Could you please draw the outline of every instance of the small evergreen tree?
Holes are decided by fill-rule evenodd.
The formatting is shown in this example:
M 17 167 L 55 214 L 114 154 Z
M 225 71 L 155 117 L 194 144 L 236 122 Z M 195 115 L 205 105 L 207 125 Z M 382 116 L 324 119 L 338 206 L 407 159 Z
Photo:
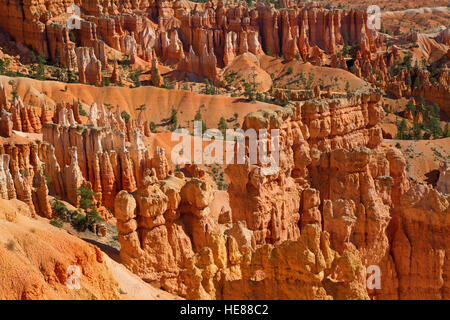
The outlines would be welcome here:
M 403 120 L 399 123 L 397 123 L 397 134 L 396 139 L 398 139 L 402 140 L 406 139 L 407 135 L 407 126 L 406 121 L 405 119 L 401 119 Z
M 202 123 L 202 133 L 206 133 L 205 132 L 207 129 L 206 124 L 202 118 L 201 111 L 200 109 L 205 105 L 202 105 L 197 112 L 194 118 L 194 121 L 201 121 Z
M 155 86 L 159 85 L 160 81 L 160 77 L 158 73 L 158 71 L 155 67 L 152 71 L 152 84 Z
M 78 99 L 77 101 L 79 113 L 80 116 L 88 116 L 88 115 L 84 109 L 83 108 L 82 104 Z
M 173 131 L 177 129 L 178 121 L 177 117 L 177 113 L 178 113 L 176 109 L 172 108 L 171 115 L 169 120 L 170 126 L 170 130 Z
M 92 227 L 96 223 L 102 220 L 93 204 L 93 200 L 95 195 L 92 190 L 84 187 L 77 188 L 77 192 L 80 197 L 80 207 L 85 211 L 85 215 L 78 213 L 75 217 L 72 222 L 76 229 L 83 232 Z
M 151 122 L 150 123 L 150 130 L 152 133 L 156 133 L 156 125 L 153 121 Z
M 420 124 L 416 122 L 414 122 L 413 125 L 413 136 L 414 140 L 421 140 L 422 138 L 422 130 Z
M 45 66 L 46 60 L 44 55 L 42 54 L 37 55 L 33 52 L 32 51 L 31 58 L 33 63 L 32 70 L 32 77 L 38 80 L 43 80 L 45 77 Z
M 130 74 L 130 78 L 132 81 L 135 88 L 139 87 L 141 86 L 140 77 L 142 72 L 141 69 L 138 69 L 136 70 Z
M 219 122 L 218 124 L 218 128 L 224 135 L 226 132 L 226 131 L 228 128 L 226 121 L 224 117 L 221 117 Z
M 350 89 L 350 85 L 349 81 L 346 82 L 345 91 L 347 94 L 348 96 L 351 92 Z
M 121 116 L 124 120 L 127 125 L 130 119 L 130 115 L 125 111 L 122 111 L 121 114 Z
M 408 110 L 413 116 L 414 118 L 416 115 L 417 111 L 415 106 L 413 102 L 411 101 L 409 101 L 406 106 L 406 110 Z
M 136 107 L 136 111 L 139 111 L 138 118 L 139 119 L 141 119 L 141 116 L 142 112 L 146 110 L 147 109 L 146 104 L 141 104 L 140 106 Z
M 449 123 L 446 123 L 446 124 L 443 131 L 443 138 L 447 138 L 450 137 Z

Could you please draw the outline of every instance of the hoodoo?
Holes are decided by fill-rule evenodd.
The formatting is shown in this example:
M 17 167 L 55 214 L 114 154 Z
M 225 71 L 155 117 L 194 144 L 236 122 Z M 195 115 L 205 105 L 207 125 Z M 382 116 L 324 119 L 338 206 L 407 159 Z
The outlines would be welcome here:
M 0 299 L 175 299 L 204 300 L 357 300 L 450 299 L 450 128 L 450 38 L 447 2 L 424 0 L 419 2 L 374 0 L 370 7 L 381 13 L 374 17 L 362 1 L 191 1 L 9 0 L 0 3 Z M 207 306 L 184 302 L 181 308 L 166 311 L 181 315 L 213 317 L 223 311 L 211 304 Z

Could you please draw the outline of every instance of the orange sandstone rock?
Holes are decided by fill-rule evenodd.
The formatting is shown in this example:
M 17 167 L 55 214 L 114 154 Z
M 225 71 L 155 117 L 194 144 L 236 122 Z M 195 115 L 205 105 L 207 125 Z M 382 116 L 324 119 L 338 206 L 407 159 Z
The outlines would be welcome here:
M 330 248 L 327 234 L 320 231 L 318 226 L 307 225 L 298 240 L 285 242 L 277 246 L 270 245 L 264 246 L 254 251 L 239 252 L 238 245 L 233 237 L 215 234 L 210 235 L 207 246 L 194 255 L 184 276 L 188 285 L 187 299 L 271 299 L 275 296 L 282 299 L 369 299 L 365 288 L 363 275 L 364 271 L 359 254 L 356 250 L 346 251 L 341 256 Z M 341 272 L 340 276 L 334 275 Z

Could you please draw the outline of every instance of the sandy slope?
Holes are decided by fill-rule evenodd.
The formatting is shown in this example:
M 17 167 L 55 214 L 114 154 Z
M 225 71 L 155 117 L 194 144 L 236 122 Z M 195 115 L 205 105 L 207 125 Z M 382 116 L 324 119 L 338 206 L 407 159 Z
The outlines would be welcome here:
M 106 253 L 102 253 L 99 248 L 80 239 L 70 234 L 66 231 L 50 225 L 48 220 L 40 217 L 32 218 L 28 206 L 19 200 L 0 200 L 0 299 L 141 299 L 145 300 L 164 299 L 180 299 L 180 298 L 153 287 L 134 275 L 122 265 L 111 259 Z M 71 265 L 78 265 L 82 270 L 80 290 L 71 290 L 66 286 L 67 274 L 66 269 Z
M 294 60 L 286 63 L 283 59 L 266 56 L 260 56 L 260 62 L 261 68 L 274 78 L 274 88 L 294 89 L 304 89 L 300 76 L 302 74 L 305 79 L 312 77 L 313 81 L 312 82 L 311 87 L 321 84 L 325 87 L 330 86 L 332 91 L 344 91 L 347 81 L 349 84 L 351 90 L 355 90 L 360 87 L 368 84 L 365 81 L 342 69 L 315 66 L 309 63 L 305 63 Z
M 243 116 L 251 112 L 264 108 L 276 108 L 277 106 L 260 102 L 250 103 L 241 98 L 235 98 L 216 95 L 203 95 L 181 90 L 170 90 L 148 86 L 133 89 L 122 87 L 99 87 L 77 84 L 69 84 L 53 81 L 39 81 L 27 78 L 11 78 L 0 75 L 0 80 L 6 88 L 8 96 L 11 91 L 11 87 L 8 83 L 11 79 L 16 82 L 18 95 L 22 97 L 25 103 L 36 106 L 42 106 L 46 102 L 50 107 L 59 101 L 71 102 L 78 99 L 82 102 L 89 105 L 94 102 L 98 104 L 105 103 L 113 105 L 120 105 L 121 110 L 125 110 L 136 117 L 138 113 L 135 108 L 145 103 L 148 109 L 142 113 L 142 119 L 153 121 L 158 124 L 171 116 L 172 107 L 178 111 L 178 123 L 183 126 L 194 119 L 196 113 L 202 105 L 201 112 L 203 119 L 209 127 L 216 127 L 221 117 L 228 119 L 233 118 L 234 112 L 239 114 L 238 122 L 241 122 Z
M 168 300 L 181 299 L 181 298 L 154 287 L 144 282 L 142 279 L 135 275 L 124 266 L 122 264 L 118 263 L 105 254 L 104 256 L 105 262 L 112 274 L 114 278 L 118 283 L 122 299 L 136 300 Z
M 394 146 L 399 144 L 407 162 L 407 170 L 409 177 L 417 181 L 426 182 L 431 184 L 435 183 L 438 176 L 439 163 L 445 160 L 450 161 L 450 138 L 444 138 L 446 139 L 430 140 L 421 140 L 417 141 L 411 140 L 384 140 L 384 144 Z
M 104 262 L 102 252 L 96 247 L 68 234 L 68 233 L 49 224 L 48 220 L 41 218 L 32 218 L 27 205 L 21 201 L 0 199 L 0 299 L 120 299 L 119 288 L 111 273 Z M 72 264 L 77 266 L 81 269 L 80 289 L 72 289 L 65 285 L 70 276 L 67 270 Z
M 236 57 L 224 70 L 223 74 L 229 74 L 236 71 L 236 77 L 232 83 L 234 87 L 243 87 L 243 82 L 251 83 L 255 82 L 257 90 L 263 92 L 269 90 L 272 84 L 272 79 L 268 73 L 261 69 L 260 64 L 257 57 L 250 53 L 246 53 Z

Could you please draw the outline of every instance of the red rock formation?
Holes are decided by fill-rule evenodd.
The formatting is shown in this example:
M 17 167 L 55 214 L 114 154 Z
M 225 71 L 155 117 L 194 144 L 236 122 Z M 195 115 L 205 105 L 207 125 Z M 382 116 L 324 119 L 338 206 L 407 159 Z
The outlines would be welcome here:
M 159 178 L 163 179 L 167 176 L 169 169 L 168 162 L 162 149 L 156 148 L 153 159 L 143 142 L 141 129 L 137 128 L 137 124 L 135 120 L 129 122 L 127 129 L 123 120 L 120 115 L 120 107 L 115 113 L 111 113 L 102 106 L 99 111 L 96 104 L 92 104 L 88 122 L 95 127 L 81 126 L 71 126 L 76 123 L 74 119 L 70 121 L 66 120 L 66 113 L 72 114 L 72 110 L 62 106 L 57 120 L 60 124 L 45 123 L 43 130 L 43 140 L 54 146 L 54 153 L 59 167 L 63 168 L 72 163 L 72 158 L 67 151 L 72 147 L 76 147 L 78 163 L 82 177 L 92 184 L 93 191 L 101 195 L 101 203 L 112 211 L 114 198 L 118 191 L 125 190 L 132 192 L 136 190 L 136 186 L 140 186 L 144 171 L 148 168 L 155 168 Z M 129 147 L 125 144 L 126 136 L 130 141 Z M 51 187 L 57 189 L 55 185 Z
M 254 231 L 257 244 L 276 243 L 290 239 L 295 240 L 299 235 L 299 226 L 310 223 L 320 224 L 321 218 L 317 208 L 322 200 L 330 199 L 329 191 L 321 190 L 329 181 L 320 181 L 322 170 L 328 170 L 322 164 L 330 165 L 326 160 L 330 155 L 330 151 L 342 148 L 348 150 L 360 146 L 377 147 L 382 141 L 381 130 L 376 126 L 383 114 L 378 102 L 380 95 L 363 93 L 347 99 L 339 99 L 323 100 L 319 103 L 315 100 L 304 101 L 295 106 L 287 107 L 282 111 L 270 113 L 252 113 L 244 119 L 243 129 L 280 129 L 280 151 L 278 171 L 275 175 L 261 175 L 261 167 L 249 165 L 228 165 L 226 172 L 232 182 L 228 188 L 234 221 L 245 220 L 249 229 Z M 308 189 L 308 185 L 319 189 L 320 200 L 315 190 Z M 306 181 L 308 175 L 312 175 L 312 181 Z M 339 153 L 344 157 L 345 153 Z
M 440 163 L 439 172 L 439 179 L 437 183 L 437 190 L 441 192 L 442 193 L 450 194 L 450 162 L 446 161 L 448 162 L 442 162 Z
M 42 35 L 48 39 L 45 43 L 47 43 L 50 50 L 46 51 L 36 50 L 41 54 L 43 54 L 59 64 L 64 65 L 71 69 L 73 69 L 76 65 L 76 55 L 75 50 L 76 44 L 70 40 L 69 32 L 70 31 L 65 24 L 57 22 L 45 24 L 46 32 Z M 26 44 L 27 43 L 28 39 L 25 39 Z
M 73 125 L 77 125 L 75 124 L 81 123 L 78 111 L 78 105 L 75 101 L 72 105 L 68 103 L 57 103 L 55 109 L 54 116 L 52 117 L 52 121 L 45 121 L 44 123 L 48 122 L 52 122 L 58 124 L 66 126 Z M 75 115 L 73 110 L 77 110 L 76 112 L 78 120 L 76 120 Z
M 47 217 L 51 217 L 51 208 L 49 204 L 47 182 L 43 170 L 43 163 L 39 157 L 41 147 L 40 143 L 36 144 L 31 142 L 27 144 L 18 144 L 6 143 L 0 146 L 0 179 L 1 183 L 0 192 L 0 198 L 5 199 L 19 199 L 27 204 L 33 214 L 37 213 Z
M 192 12 L 189 4 L 165 1 L 118 4 L 112 2 L 82 1 L 77 3 L 87 15 L 82 14 L 79 30 L 76 30 L 78 45 L 91 48 L 93 53 L 85 53 L 81 69 L 80 82 L 84 83 L 85 64 L 90 65 L 89 61 L 94 60 L 88 71 L 91 83 L 99 85 L 98 76 L 100 68 L 108 69 L 106 54 L 106 45 L 130 56 L 132 65 L 140 58 L 150 63 L 156 56 L 168 64 L 178 64 L 179 70 L 195 73 L 216 82 L 217 72 L 216 67 L 223 67 L 229 64 L 233 58 L 244 53 L 282 55 L 288 60 L 296 58 L 310 61 L 320 65 L 324 60 L 323 53 L 333 55 L 337 53 L 337 47 L 344 44 L 344 38 L 350 43 L 360 43 L 364 54 L 374 52 L 381 45 L 380 36 L 366 27 L 367 13 L 360 11 L 332 11 L 314 6 L 307 8 L 303 6 L 277 10 L 273 6 L 260 3 L 254 9 L 240 3 L 235 6 L 225 6 L 221 0 L 217 4 L 210 2 L 203 7 L 197 6 Z M 74 67 L 75 43 L 70 40 L 69 30 L 66 26 L 68 16 L 61 16 L 72 1 L 68 3 L 60 1 L 49 3 L 42 0 L 24 4 L 13 1 L 0 6 L 0 26 L 19 41 L 31 46 L 35 51 L 72 68 Z M 143 11 L 133 11 L 133 7 L 139 8 Z M 150 16 L 144 16 L 141 12 L 148 12 Z M 96 59 L 87 58 L 95 54 Z M 102 65 L 99 69 L 98 59 Z
M 5 154 L 1 154 L 0 157 L 0 195 L 2 199 L 7 199 L 7 200 L 16 198 L 16 191 L 14 186 L 14 182 L 10 171 L 9 168 L 9 162 L 10 160 L 9 155 Z
M 422 185 L 417 185 L 401 196 L 399 206 L 394 210 L 392 223 L 390 229 L 391 244 L 390 255 L 394 266 L 382 279 L 382 285 L 383 289 L 379 295 L 379 299 L 449 299 L 450 285 L 448 264 L 449 240 L 449 195 L 445 196 L 428 186 Z
M 249 251 L 240 252 L 235 239 L 229 236 L 213 234 L 208 237 L 208 246 L 204 248 L 192 258 L 184 277 L 188 286 L 187 299 L 271 299 L 275 296 L 281 299 L 316 299 L 320 300 L 337 299 L 369 299 L 364 284 L 364 271 L 359 254 L 356 250 L 344 252 L 341 256 L 331 249 L 326 233 L 322 233 L 317 226 L 308 225 L 298 240 L 284 243 L 278 246 L 269 245 L 258 249 L 253 252 Z M 336 272 L 341 274 L 336 277 Z
M 169 165 L 165 154 L 165 150 L 159 146 L 154 149 L 156 150 L 155 151 L 153 157 L 151 161 L 151 168 L 154 168 L 156 172 L 157 177 L 160 181 L 166 178 L 169 172 Z
M 187 234 L 191 237 L 193 248 L 196 252 L 206 245 L 206 238 L 208 233 L 215 229 L 215 223 L 211 220 L 209 216 L 211 213 L 209 206 L 214 198 L 214 193 L 212 185 L 205 181 L 195 178 L 189 181 L 181 188 L 180 193 L 181 198 L 180 209 L 181 218 L 185 225 Z
M 100 300 L 121 299 L 119 288 L 116 280 L 108 266 L 103 254 L 99 248 L 80 239 L 75 236 L 57 229 L 44 220 L 31 218 L 32 214 L 23 202 L 16 200 L 0 200 L 0 215 L 1 241 L 9 241 L 15 244 L 14 250 L 8 250 L 2 246 L 1 253 L 0 268 L 6 272 L 8 276 L 0 278 L 0 300 L 22 300 L 96 299 Z M 80 290 L 70 290 L 68 284 L 73 282 L 75 289 L 77 284 L 67 270 L 75 264 L 80 268 Z
M 191 256 L 207 244 L 207 238 L 210 233 L 218 231 L 219 207 L 220 200 L 216 199 L 214 191 L 209 183 L 196 178 L 186 181 L 183 176 L 176 177 L 169 175 L 165 180 L 158 180 L 155 169 L 145 171 L 142 184 L 137 191 L 131 194 L 124 191 L 119 192 L 115 200 L 115 214 L 118 221 L 119 239 L 122 248 L 120 253 L 123 263 L 130 269 L 146 281 L 156 281 L 167 290 L 184 295 L 186 294 L 186 284 L 181 280 L 182 272 Z
M 438 37 L 438 41 L 449 46 L 450 46 L 450 29 L 448 28 L 445 29 L 439 33 Z
M 8 113 L 7 111 L 3 109 L 1 112 L 0 127 L 0 135 L 6 137 L 11 137 L 13 133 L 13 129 L 12 114 Z
M 431 83 L 429 73 L 426 69 L 418 68 L 401 68 L 394 76 L 392 73 L 395 68 L 395 64 L 403 61 L 398 52 L 398 48 L 393 46 L 391 51 L 385 54 L 379 54 L 373 57 L 369 53 L 364 54 L 363 50 L 358 51 L 353 68 L 353 73 L 357 76 L 365 79 L 374 84 L 385 89 L 391 93 L 397 98 L 406 97 L 423 97 L 427 100 L 437 104 L 448 114 L 450 113 L 447 102 L 450 98 L 449 93 L 450 73 L 445 62 L 445 57 L 441 58 L 443 63 L 435 82 Z M 337 63 L 332 59 L 332 66 Z
M 65 166 L 63 170 L 63 181 L 65 189 L 65 193 L 67 198 L 69 202 L 75 206 L 79 206 L 79 195 L 78 190 L 83 184 L 84 180 L 80 169 L 78 165 L 78 160 L 77 149 L 73 146 L 70 150 L 70 156 L 71 160 L 70 164 Z
M 186 55 L 182 61 L 178 64 L 177 68 L 178 70 L 196 74 L 210 79 L 217 84 L 218 78 L 218 72 L 216 67 L 217 65 L 217 61 L 216 57 L 213 52 L 208 52 L 205 44 L 198 56 L 191 47 L 189 51 L 189 55 Z
M 101 61 L 96 58 L 93 48 L 85 47 L 76 48 L 77 61 L 79 73 L 79 79 L 80 83 L 85 84 L 90 84 L 98 86 L 102 86 L 102 75 L 101 73 L 102 65 Z
M 183 228 L 173 217 L 166 220 L 164 214 L 168 208 L 178 204 L 168 200 L 174 196 L 179 196 L 179 190 L 184 181 L 172 177 L 170 182 L 173 186 L 165 191 L 172 190 L 172 196 L 164 194 L 156 183 L 158 179 L 154 176 L 147 175 L 143 184 L 134 195 L 122 190 L 115 199 L 115 213 L 121 246 L 120 256 L 122 261 L 127 267 L 146 281 L 157 281 L 166 289 L 181 293 L 187 289 L 176 280 L 179 273 L 188 258 L 193 254 L 190 240 Z
M 18 199 L 24 202 L 28 205 L 33 216 L 34 216 L 36 212 L 35 209 L 33 202 L 32 195 L 32 187 L 30 182 L 29 181 L 28 177 L 28 173 L 22 173 L 18 171 L 15 171 L 13 177 L 14 182 L 14 186 L 16 190 L 17 198 Z
M 119 83 L 121 81 L 119 72 L 118 68 L 118 64 L 116 59 L 114 62 L 113 71 L 110 79 L 111 83 Z
M 25 106 L 21 98 L 17 96 L 12 103 L 9 110 L 12 114 L 13 129 L 19 131 L 35 133 L 40 133 L 42 125 L 41 126 L 41 121 L 35 110 L 32 106 Z
M 48 201 L 49 191 L 78 206 L 80 186 L 90 186 L 97 195 L 98 204 L 115 211 L 123 264 L 148 282 L 157 282 L 165 289 L 189 298 L 264 299 L 275 297 L 289 299 L 368 298 L 364 285 L 364 266 L 375 265 L 382 269 L 382 289 L 368 292 L 373 298 L 448 298 L 448 197 L 427 186 L 415 185 L 410 190 L 405 161 L 400 151 L 381 146 L 382 134 L 378 125 L 384 115 L 378 93 L 359 91 L 345 96 L 313 86 L 313 100 L 302 92 L 278 90 L 275 94 L 280 101 L 301 101 L 276 110 L 255 112 L 245 117 L 242 129 L 279 129 L 279 162 L 276 170 L 266 174 L 268 167 L 260 162 L 231 165 L 226 170 L 230 182 L 229 201 L 209 183 L 207 174 L 195 165 L 185 169 L 193 177 L 186 179 L 182 173 L 171 175 L 164 149 L 157 147 L 152 157 L 146 143 L 151 134 L 148 123 L 134 118 L 125 125 L 118 106 L 115 113 L 93 103 L 86 126 L 81 124 L 78 104 L 57 103 L 54 113 L 44 107 L 41 114 L 18 97 L 9 103 L 4 87 L 0 86 L 1 134 L 10 137 L 13 130 L 35 133 L 43 132 L 43 142 L 26 144 L 7 142 L 0 146 L 0 198 L 22 200 L 35 212 L 51 219 L 51 207 Z M 150 63 L 153 84 L 162 85 L 158 59 L 198 79 L 207 78 L 219 84 L 219 68 L 231 65 L 237 56 L 266 54 L 283 55 L 285 60 L 305 60 L 317 65 L 327 63 L 330 54 L 332 67 L 347 68 L 343 55 L 337 53 L 344 42 L 359 45 L 353 69 L 355 74 L 386 89 L 398 97 L 421 96 L 447 107 L 450 74 L 445 64 L 433 84 L 427 71 L 403 69 L 393 78 L 389 70 L 402 55 L 396 47 L 384 54 L 375 55 L 382 39 L 365 25 L 366 14 L 359 11 L 330 11 L 317 7 L 296 7 L 284 0 L 282 5 L 293 9 L 281 11 L 259 3 L 254 10 L 241 4 L 225 8 L 222 2 L 199 5 L 191 12 L 183 3 L 136 1 L 113 2 L 81 1 L 84 13 L 81 28 L 75 32 L 79 48 L 71 41 L 62 17 L 67 1 L 10 1 L 0 4 L 0 26 L 20 41 L 72 68 L 75 51 L 81 83 L 102 84 L 102 70 L 108 70 L 107 45 L 129 56 L 132 64 Z M 438 190 L 448 193 L 447 169 L 441 168 Z M 119 83 L 118 66 L 115 62 L 111 81 Z M 419 80 L 420 87 L 407 84 L 410 76 Z M 444 32 L 438 37 L 441 42 L 448 43 Z M 103 235 L 105 229 L 99 226 L 98 233 Z
M 52 208 L 48 196 L 48 190 L 46 178 L 42 170 L 38 170 L 35 175 L 34 180 L 34 184 L 36 187 L 33 193 L 33 201 L 36 207 L 36 211 L 47 218 L 52 219 Z

